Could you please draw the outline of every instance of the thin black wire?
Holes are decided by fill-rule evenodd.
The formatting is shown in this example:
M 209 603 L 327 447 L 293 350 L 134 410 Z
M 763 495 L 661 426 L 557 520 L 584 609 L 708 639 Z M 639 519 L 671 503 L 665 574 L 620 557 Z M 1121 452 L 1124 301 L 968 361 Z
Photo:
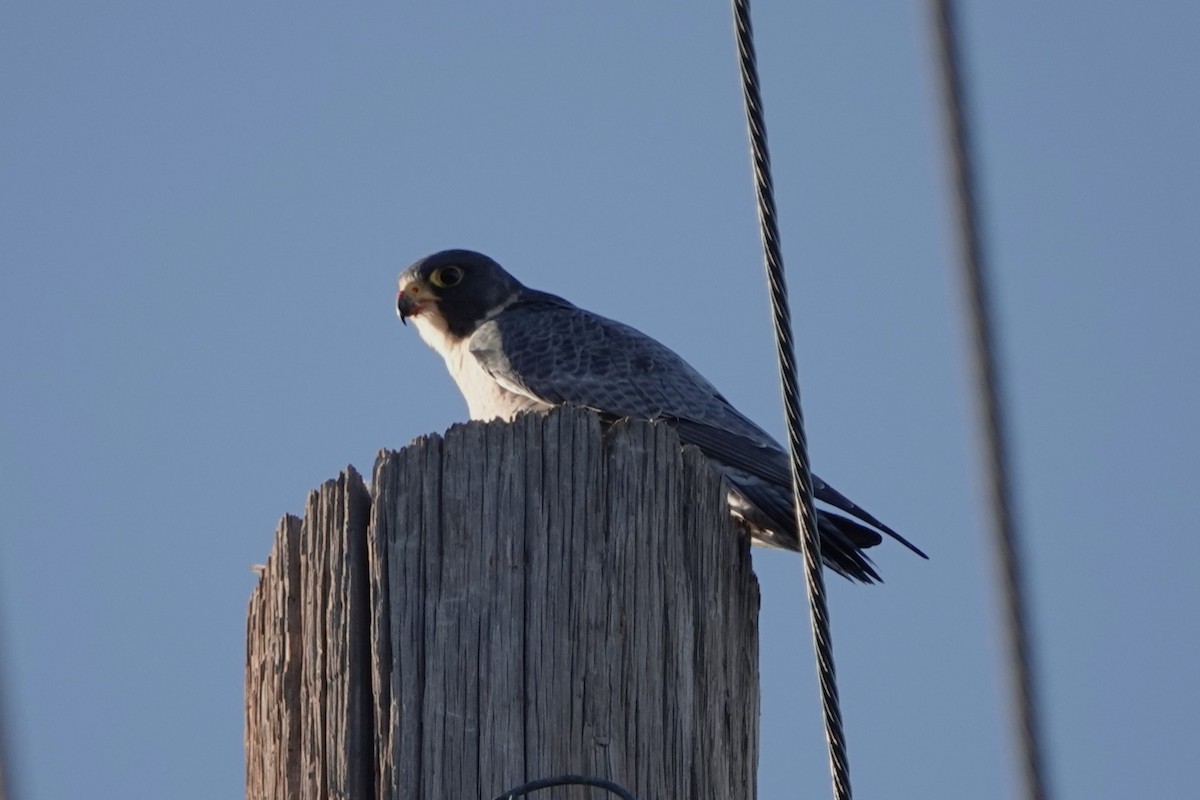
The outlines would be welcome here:
M 758 213 L 772 308 L 778 360 L 787 422 L 796 513 L 805 569 L 806 583 L 834 795 L 837 800 L 851 800 L 848 758 L 835 671 L 819 539 L 814 513 L 812 483 L 797 380 L 790 314 L 781 251 L 762 102 L 760 93 L 748 0 L 732 0 L 748 128 L 758 204 Z
M 560 777 L 539 779 L 521 785 L 512 789 L 494 800 L 511 800 L 543 789 L 568 785 L 590 786 L 602 789 L 619 796 L 624 800 L 638 800 L 633 794 L 615 782 L 592 777 L 576 775 L 565 775 Z
M 1023 761 L 1025 796 L 1031 800 L 1044 800 L 1049 796 L 1041 740 L 1031 644 L 1020 557 L 1019 535 L 1012 511 L 1014 505 L 1006 448 L 1006 428 L 1001 401 L 1000 376 L 996 363 L 992 318 L 980 222 L 976 199 L 972 144 L 967 119 L 967 97 L 961 73 L 961 52 L 956 33 L 954 3 L 950 0 L 932 0 L 931 7 L 939 50 L 941 85 L 944 116 L 956 194 L 962 279 L 974 348 L 974 367 L 992 519 L 993 544 L 1000 575 L 1009 654 L 1009 672 L 1017 713 L 1017 736 Z

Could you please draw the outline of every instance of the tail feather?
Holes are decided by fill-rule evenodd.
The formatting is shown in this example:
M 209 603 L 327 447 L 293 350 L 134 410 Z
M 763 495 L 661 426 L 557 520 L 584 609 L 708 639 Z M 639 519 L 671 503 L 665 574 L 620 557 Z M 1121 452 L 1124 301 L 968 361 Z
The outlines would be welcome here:
M 928 556 L 924 552 L 908 540 L 819 478 L 814 475 L 813 478 L 815 498 L 859 519 L 883 532 L 921 557 L 928 560 Z M 838 517 L 847 523 L 851 521 L 844 518 Z
M 775 485 L 737 471 L 725 470 L 733 484 L 733 491 L 746 502 L 737 509 L 739 515 L 749 524 L 756 539 L 766 545 L 799 551 L 801 547 L 796 528 L 790 492 L 783 492 Z M 817 515 L 817 526 L 821 541 L 821 553 L 823 562 L 836 572 L 850 579 L 868 583 L 882 582 L 882 578 L 862 549 L 881 543 L 882 539 L 879 534 L 847 518 L 820 511 Z
M 749 485 L 756 480 L 770 486 L 774 495 L 782 496 L 786 512 L 781 516 L 774 512 L 767 512 L 783 530 L 793 531 L 791 503 L 791 471 L 788 454 L 764 432 L 730 408 L 731 412 L 744 424 L 741 431 L 678 416 L 661 415 L 676 429 L 684 443 L 697 446 L 735 481 Z M 813 486 L 815 498 L 884 533 L 923 558 L 929 558 L 926 554 L 904 537 L 813 474 Z M 830 515 L 840 521 L 830 524 L 853 540 L 858 537 L 864 541 L 873 537 L 864 533 L 871 529 L 837 515 Z M 747 428 L 758 431 L 758 437 L 746 433 Z M 880 543 L 876 536 L 872 544 L 860 545 L 868 547 Z

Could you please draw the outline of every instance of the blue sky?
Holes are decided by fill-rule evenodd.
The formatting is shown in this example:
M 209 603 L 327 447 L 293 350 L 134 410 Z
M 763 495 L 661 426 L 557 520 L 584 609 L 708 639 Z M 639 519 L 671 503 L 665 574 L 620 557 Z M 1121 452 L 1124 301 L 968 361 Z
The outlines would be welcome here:
M 76 3 L 48 0 L 0 10 L 0 509 L 0 629 L 13 752 L 24 797 L 217 798 L 241 794 L 244 608 L 277 519 L 349 462 L 368 473 L 375 453 L 465 418 L 466 410 L 439 360 L 392 314 L 394 275 L 425 252 L 458 245 L 488 251 L 525 282 L 637 326 L 674 347 L 768 430 L 783 434 L 728 7 L 723 3 Z M 1072 3 L 1033 7 L 970 3 L 963 14 L 1001 329 L 1054 781 L 1065 798 L 1170 797 L 1193 787 L 1200 711 L 1194 487 L 1200 282 L 1199 11 L 1194 4 Z M 958 299 L 927 31 L 921 3 L 757 3 L 755 19 L 812 458 L 821 475 L 926 548 L 929 563 L 887 545 L 876 556 L 888 584 L 870 589 L 831 579 L 831 610 L 857 797 L 1009 798 L 1015 783 Z M 827 797 L 828 783 L 798 557 L 756 552 L 763 596 L 761 796 Z

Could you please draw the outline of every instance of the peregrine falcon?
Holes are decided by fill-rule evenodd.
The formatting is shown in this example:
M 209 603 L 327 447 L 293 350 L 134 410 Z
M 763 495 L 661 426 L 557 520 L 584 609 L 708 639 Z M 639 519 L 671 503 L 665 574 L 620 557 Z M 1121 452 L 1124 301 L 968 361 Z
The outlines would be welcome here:
M 668 347 L 633 328 L 582 309 L 557 296 L 525 287 L 491 258 L 470 250 L 445 250 L 417 261 L 398 277 L 397 313 L 403 322 L 412 319 L 423 340 L 443 357 L 475 420 L 511 419 L 519 413 L 569 405 L 590 409 L 607 421 L 630 417 L 666 422 L 676 430 L 682 442 L 698 447 L 729 481 L 729 511 L 747 525 L 756 544 L 799 551 L 800 545 L 794 516 L 789 455 L 772 437 L 734 408 L 706 379 Z M 815 498 L 843 513 L 818 508 L 817 518 L 824 563 L 842 576 L 868 583 L 882 580 L 863 550 L 881 543 L 881 531 L 924 558 L 924 552 L 813 474 Z

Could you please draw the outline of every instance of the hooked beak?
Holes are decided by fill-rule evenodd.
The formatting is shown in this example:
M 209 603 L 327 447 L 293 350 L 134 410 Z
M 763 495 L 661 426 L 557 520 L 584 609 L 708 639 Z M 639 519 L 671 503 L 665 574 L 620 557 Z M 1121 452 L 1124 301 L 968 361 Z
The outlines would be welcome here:
M 416 306 L 402 290 L 397 296 L 397 314 L 403 324 L 407 325 L 407 318 L 417 312 Z
M 401 283 L 397 296 L 396 306 L 397 314 L 402 322 L 407 325 L 407 318 L 415 316 L 423 311 L 427 305 L 435 300 L 434 296 L 425 286 L 414 280 Z

